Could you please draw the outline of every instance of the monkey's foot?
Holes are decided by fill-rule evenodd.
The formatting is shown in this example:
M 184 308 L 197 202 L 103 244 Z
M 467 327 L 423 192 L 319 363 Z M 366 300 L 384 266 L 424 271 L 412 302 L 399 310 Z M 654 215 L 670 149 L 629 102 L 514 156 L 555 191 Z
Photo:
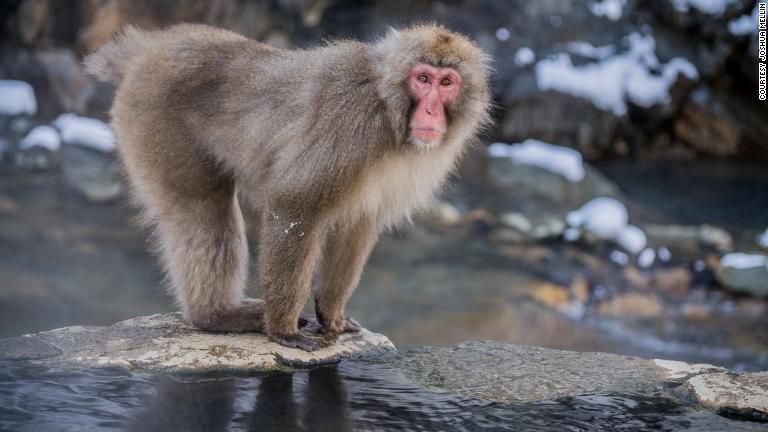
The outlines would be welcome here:
M 324 334 L 335 333 L 353 333 L 360 332 L 362 327 L 357 321 L 352 318 L 347 316 L 342 317 L 334 320 L 320 320 L 320 325 L 319 332 Z
M 192 312 L 189 321 L 194 325 L 202 330 L 219 333 L 228 333 L 257 332 L 263 331 L 263 300 L 255 299 L 243 299 L 239 304 L 225 309 L 221 309 L 213 311 Z
M 302 313 L 299 317 L 298 321 L 298 325 L 299 329 L 303 328 L 311 324 L 314 318 L 310 315 Z
M 320 344 L 316 341 L 300 333 L 288 336 L 282 335 L 270 335 L 268 336 L 270 340 L 283 346 L 291 348 L 297 348 L 306 351 L 313 351 L 320 348 Z

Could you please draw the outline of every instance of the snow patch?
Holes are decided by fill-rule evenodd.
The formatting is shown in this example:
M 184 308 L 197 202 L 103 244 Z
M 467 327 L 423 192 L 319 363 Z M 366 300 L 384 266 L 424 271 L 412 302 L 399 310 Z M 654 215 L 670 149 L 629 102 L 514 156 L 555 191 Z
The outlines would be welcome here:
M 632 225 L 626 225 L 615 239 L 615 241 L 627 251 L 635 255 L 643 251 L 647 244 L 647 238 L 644 232 L 636 226 Z
M 652 266 L 655 260 L 656 256 L 655 251 L 651 248 L 645 248 L 640 254 L 637 261 L 639 267 L 644 268 L 648 268 Z
M 697 272 L 702 272 L 706 269 L 706 265 L 703 260 L 699 260 L 701 259 L 694 261 L 694 270 Z
M 488 153 L 494 157 L 507 157 L 519 164 L 535 166 L 560 175 L 571 182 L 580 182 L 585 176 L 581 154 L 576 150 L 546 143 L 533 139 L 528 139 L 521 143 L 512 145 L 501 143 L 493 143 L 488 149 Z
M 572 242 L 577 241 L 580 237 L 580 233 L 578 229 L 572 228 L 568 228 L 563 231 L 563 237 L 565 241 Z
M 602 239 L 615 239 L 620 235 L 627 225 L 628 217 L 628 213 L 626 207 L 616 199 L 608 197 L 600 197 L 592 200 L 583 205 L 580 209 L 570 212 L 567 216 L 567 223 L 573 227 L 582 227 Z
M 629 262 L 629 258 L 627 254 L 623 252 L 617 250 L 613 250 L 610 254 L 609 257 L 611 261 L 615 262 L 615 263 L 623 266 L 628 264 Z
M 607 18 L 613 21 L 619 20 L 622 16 L 624 7 L 626 3 L 626 0 L 603 0 L 589 4 L 589 9 L 594 15 Z
M 26 114 L 31 116 L 37 113 L 37 104 L 33 87 L 28 83 L 23 81 L 13 80 L 0 80 L 0 115 L 7 115 L 11 116 L 15 115 Z
M 575 41 L 573 42 L 569 42 L 566 46 L 569 52 L 586 58 L 595 59 L 604 59 L 614 54 L 616 50 L 615 45 L 609 45 L 598 47 L 594 46 L 588 42 L 582 41 Z
M 755 6 L 751 14 L 742 16 L 732 20 L 728 24 L 728 28 L 731 33 L 736 36 L 742 36 L 757 33 L 758 29 L 759 1 Z
M 721 16 L 729 5 L 733 4 L 737 0 L 671 0 L 674 7 L 677 11 L 687 13 L 690 9 L 692 7 L 703 13 L 716 16 Z
M 756 238 L 757 244 L 763 248 L 764 248 L 768 249 L 768 227 L 763 233 L 759 234 Z
M 667 104 L 670 100 L 669 90 L 680 74 L 692 79 L 698 79 L 698 73 L 693 64 L 683 58 L 674 58 L 665 64 L 660 64 L 655 54 L 655 40 L 652 35 L 644 35 L 634 32 L 625 38 L 629 45 L 627 52 L 604 58 L 599 61 L 581 66 L 575 66 L 567 53 L 561 53 L 538 62 L 535 67 L 537 85 L 541 91 L 553 90 L 588 99 L 598 108 L 613 111 L 617 116 L 627 113 L 627 99 L 641 106 L 648 107 L 657 104 Z
M 509 30 L 505 27 L 501 27 L 496 30 L 495 35 L 497 39 L 504 42 L 508 41 L 511 35 Z
M 34 128 L 20 141 L 19 147 L 23 150 L 27 150 L 36 147 L 44 148 L 53 152 L 59 150 L 61 144 L 61 140 L 58 131 L 50 126 L 42 125 Z
M 756 254 L 736 253 L 731 253 L 722 257 L 720 261 L 721 266 L 739 269 L 744 269 L 760 267 L 764 267 L 768 268 L 768 256 Z
M 628 224 L 628 213 L 626 207 L 618 200 L 608 197 L 599 197 L 588 202 L 578 209 L 567 214 L 566 221 L 570 229 L 583 228 L 601 239 L 614 241 L 626 251 L 634 255 L 643 252 L 647 245 L 647 237 L 643 230 L 636 226 Z M 569 232 L 569 237 L 579 238 Z
M 535 54 L 533 50 L 527 47 L 520 47 L 516 52 L 514 56 L 514 61 L 517 66 L 522 67 L 530 64 L 535 61 Z
M 105 123 L 98 119 L 86 117 L 81 117 L 71 113 L 66 113 L 59 116 L 53 123 L 56 128 L 60 131 L 63 142 L 67 144 L 74 144 L 79 145 L 103 152 L 109 152 L 115 149 L 115 137 L 110 127 Z
M 671 254 L 670 250 L 666 247 L 661 247 L 657 249 L 657 253 L 660 260 L 664 262 L 669 262 L 671 259 Z

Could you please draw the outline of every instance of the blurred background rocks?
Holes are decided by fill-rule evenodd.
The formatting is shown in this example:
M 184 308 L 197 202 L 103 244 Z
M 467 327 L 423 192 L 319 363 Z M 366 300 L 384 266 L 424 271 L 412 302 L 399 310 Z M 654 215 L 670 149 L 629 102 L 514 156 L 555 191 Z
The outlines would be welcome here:
M 105 128 L 113 89 L 83 74 L 82 58 L 128 24 L 151 29 L 186 21 L 224 27 L 278 47 L 313 47 L 338 36 L 372 40 L 394 27 L 420 21 L 436 21 L 473 38 L 493 56 L 494 127 L 464 162 L 440 198 L 421 217 L 384 237 L 374 252 L 348 312 L 370 329 L 387 334 L 398 346 L 451 345 L 465 339 L 491 339 L 559 348 L 606 351 L 725 365 L 737 370 L 768 368 L 768 310 L 765 257 L 768 252 L 768 105 L 756 101 L 755 35 L 750 20 L 755 0 L 700 2 L 681 0 L 400 1 L 288 0 L 10 0 L 0 4 L 0 80 L 20 80 L 32 85 L 37 108 L 0 116 L 0 338 L 72 324 L 108 324 L 131 317 L 173 309 L 148 248 L 147 235 L 136 223 L 137 209 L 131 208 L 114 149 L 114 138 Z M 258 239 L 251 235 L 251 250 L 256 252 Z

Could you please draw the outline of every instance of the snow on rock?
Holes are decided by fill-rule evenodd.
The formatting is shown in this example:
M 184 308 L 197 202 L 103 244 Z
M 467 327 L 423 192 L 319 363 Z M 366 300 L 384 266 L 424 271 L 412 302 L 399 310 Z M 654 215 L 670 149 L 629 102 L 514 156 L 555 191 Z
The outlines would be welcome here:
M 61 140 L 58 131 L 50 126 L 42 125 L 34 128 L 20 141 L 19 147 L 23 150 L 27 150 L 35 147 L 44 148 L 53 152 L 59 150 L 61 144 Z
M 731 253 L 722 257 L 720 261 L 721 266 L 739 269 L 744 269 L 762 267 L 768 268 L 768 256 L 756 254 L 738 253 Z
M 0 80 L 0 115 L 18 115 L 22 114 L 33 115 L 37 113 L 37 104 L 33 87 L 26 82 L 15 80 Z
M 617 250 L 613 250 L 610 254 L 609 256 L 610 260 L 620 265 L 626 265 L 629 263 L 629 259 L 628 255 L 623 252 Z
M 680 12 L 689 12 L 691 7 L 703 13 L 716 16 L 721 16 L 729 5 L 735 3 L 736 0 L 671 0 L 672 3 L 676 10 Z
M 505 27 L 500 27 L 496 30 L 495 35 L 497 39 L 503 42 L 508 41 L 511 35 L 509 30 Z
M 583 205 L 580 209 L 570 212 L 567 216 L 567 221 L 570 226 L 575 227 L 582 227 L 602 239 L 615 239 L 623 232 L 627 225 L 628 217 L 628 213 L 626 207 L 616 199 L 608 197 L 600 197 L 592 200 Z
M 652 74 L 646 69 L 640 69 L 635 72 L 626 84 L 626 91 L 630 100 L 636 104 L 643 107 L 648 108 L 656 104 L 666 104 L 670 102 L 669 88 L 673 85 L 679 75 L 681 74 L 691 79 L 697 78 L 698 74 L 694 65 L 687 60 L 680 58 L 674 58 L 664 66 L 661 76 Z
M 488 149 L 489 154 L 494 157 L 507 157 L 520 164 L 525 165 L 535 166 L 560 175 L 571 182 L 578 182 L 584 179 L 585 175 L 581 154 L 576 150 L 546 143 L 533 139 L 528 139 L 521 143 L 510 145 L 503 143 L 493 143 Z
M 597 237 L 606 240 L 613 240 L 626 251 L 634 255 L 643 252 L 647 245 L 647 237 L 643 230 L 636 226 L 628 224 L 628 213 L 626 207 L 618 200 L 608 197 L 600 197 L 587 202 L 579 209 L 569 213 L 566 218 L 569 229 L 582 228 L 593 234 Z M 649 253 L 646 251 L 644 260 L 648 260 Z M 655 252 L 650 260 L 651 264 L 655 258 Z M 568 235 L 576 240 L 578 236 Z
M 644 268 L 648 268 L 652 266 L 655 260 L 656 256 L 654 249 L 650 248 L 645 248 L 640 254 L 637 261 L 639 267 Z
M 589 9 L 594 15 L 604 17 L 614 21 L 619 20 L 622 16 L 624 7 L 626 3 L 626 0 L 603 0 L 589 4 Z
M 661 261 L 665 262 L 669 262 L 671 259 L 671 254 L 670 250 L 666 247 L 659 247 L 657 251 L 658 256 Z
M 768 227 L 764 232 L 758 235 L 756 239 L 756 240 L 759 246 L 763 248 L 768 249 Z
M 516 52 L 514 56 L 514 61 L 517 66 L 522 67 L 532 63 L 535 61 L 535 54 L 531 48 L 525 47 L 520 47 Z
M 742 36 L 757 33 L 758 29 L 759 3 L 756 3 L 754 8 L 751 14 L 742 16 L 732 20 L 728 24 L 728 28 L 731 33 L 736 36 Z
M 643 251 L 647 244 L 647 238 L 644 232 L 636 226 L 632 225 L 626 225 L 615 239 L 615 241 L 627 251 L 635 255 Z
M 634 32 L 625 38 L 630 47 L 627 52 L 603 58 L 599 61 L 581 66 L 575 66 L 567 53 L 561 53 L 538 62 L 535 67 L 537 85 L 541 91 L 553 90 L 588 99 L 598 108 L 611 111 L 618 115 L 624 115 L 627 110 L 627 99 L 646 108 L 656 104 L 667 104 L 670 100 L 669 90 L 680 74 L 692 79 L 698 79 L 698 73 L 693 64 L 683 58 L 674 58 L 665 64 L 661 64 L 655 54 L 655 40 L 652 35 L 644 35 Z
M 614 54 L 616 50 L 615 45 L 607 45 L 599 47 L 596 47 L 588 42 L 582 41 L 573 41 L 575 42 L 570 42 L 566 45 L 569 52 L 587 58 L 599 60 L 600 59 L 604 59 Z
M 103 152 L 107 152 L 112 151 L 115 147 L 115 137 L 110 127 L 105 123 L 97 119 L 86 117 L 81 117 L 71 113 L 66 113 L 59 116 L 53 123 L 56 128 L 60 131 L 63 142 L 67 144 L 74 144 L 79 145 Z
M 564 240 L 570 242 L 577 241 L 580 237 L 580 233 L 578 229 L 572 228 L 568 228 L 564 230 L 563 235 Z
M 489 154 L 494 157 L 507 157 L 520 164 L 535 166 L 560 175 L 572 182 L 581 181 L 585 175 L 581 154 L 577 151 L 569 148 L 550 144 L 534 139 L 528 139 L 523 142 L 510 145 L 503 143 L 493 143 L 488 149 Z

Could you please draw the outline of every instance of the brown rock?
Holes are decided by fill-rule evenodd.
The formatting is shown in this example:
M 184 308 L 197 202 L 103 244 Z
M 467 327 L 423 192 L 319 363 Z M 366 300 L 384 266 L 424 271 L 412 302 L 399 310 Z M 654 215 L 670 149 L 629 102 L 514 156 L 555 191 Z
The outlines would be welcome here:
M 590 296 L 590 288 L 588 280 L 582 276 L 578 276 L 573 279 L 570 285 L 570 290 L 575 300 L 576 300 L 582 304 L 586 304 L 589 300 Z
M 627 266 L 623 272 L 624 277 L 630 287 L 636 290 L 644 290 L 648 289 L 650 282 L 650 278 L 648 275 L 644 274 L 634 266 Z
M 558 285 L 548 283 L 544 283 L 536 287 L 533 292 L 532 295 L 536 300 L 552 308 L 556 308 L 567 303 L 569 300 L 569 293 L 566 288 Z
M 613 298 L 606 302 L 600 304 L 598 308 L 598 312 L 603 315 L 618 317 L 626 316 L 639 317 L 651 317 L 658 316 L 662 313 L 662 308 L 658 299 L 654 294 L 627 293 Z
M 0 195 L 0 214 L 10 214 L 18 212 L 18 204 L 14 200 L 9 197 L 4 195 Z
M 685 304 L 682 308 L 682 313 L 686 318 L 694 320 L 702 320 L 709 319 L 711 315 L 711 311 L 707 306 L 699 304 Z
M 667 292 L 678 295 L 683 295 L 687 294 L 691 287 L 693 278 L 691 272 L 687 269 L 683 267 L 674 267 L 660 270 L 654 275 L 653 284 L 654 286 L 661 291 Z
M 674 130 L 676 137 L 690 146 L 703 153 L 716 156 L 727 156 L 736 154 L 741 137 L 739 125 L 721 110 L 717 110 L 717 105 L 713 111 L 712 107 L 688 101 L 683 107 L 682 116 L 675 121 Z

